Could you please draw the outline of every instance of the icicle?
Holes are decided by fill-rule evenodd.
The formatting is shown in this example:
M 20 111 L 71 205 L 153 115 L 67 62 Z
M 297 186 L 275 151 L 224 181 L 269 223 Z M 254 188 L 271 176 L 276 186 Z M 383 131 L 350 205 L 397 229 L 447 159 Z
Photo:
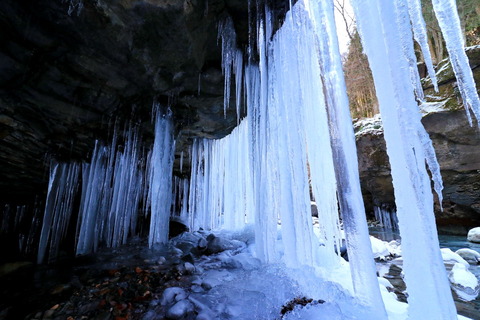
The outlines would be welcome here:
M 400 39 L 403 29 L 391 21 L 399 21 L 394 7 L 390 1 L 366 1 L 354 0 L 352 4 L 355 14 L 364 49 L 368 57 L 374 78 L 384 129 L 384 134 L 391 166 L 397 211 L 402 242 L 402 252 L 404 259 L 404 267 L 405 279 L 409 296 L 409 317 L 413 319 L 422 319 L 426 313 L 433 319 L 457 319 L 456 312 L 440 252 L 433 211 L 433 198 L 429 179 L 424 162 L 433 156 L 423 131 L 417 106 L 411 87 L 408 66 L 401 55 Z
M 218 38 L 222 43 L 222 68 L 224 76 L 224 117 L 226 117 L 226 111 L 229 106 L 230 94 L 231 74 L 235 59 L 236 55 L 236 35 L 232 19 L 228 16 L 219 22 L 218 27 Z
M 453 70 L 457 79 L 458 88 L 461 94 L 470 126 L 472 123 L 470 112 L 474 114 L 480 128 L 480 100 L 477 91 L 472 71 L 469 64 L 468 58 L 465 52 L 463 36 L 456 6 L 456 0 L 432 0 L 433 7 L 446 44 Z
M 184 151 L 181 151 L 180 162 L 180 166 L 179 164 L 180 169 L 180 173 L 184 172 L 183 171 L 183 167 L 184 155 Z
M 29 231 L 26 239 L 26 243 L 24 247 L 23 253 L 28 254 L 32 253 L 33 251 L 37 249 L 37 244 L 38 238 L 37 236 L 40 231 L 41 227 L 41 216 L 43 212 L 42 212 L 40 208 L 43 207 L 38 201 L 35 201 L 33 212 L 33 216 Z
M 268 153 L 268 113 L 267 109 L 268 101 L 268 81 L 269 77 L 267 59 L 267 41 L 271 34 L 272 27 L 271 24 L 270 11 L 267 10 L 265 20 L 258 20 L 257 25 L 258 32 L 257 39 L 258 52 L 260 57 L 258 68 L 254 67 L 248 68 L 251 75 L 248 77 L 252 84 L 247 83 L 258 96 L 253 97 L 251 101 L 252 105 L 248 106 L 248 114 L 253 113 L 253 127 L 251 140 L 254 144 L 254 151 L 256 154 L 254 157 L 254 181 L 256 194 L 255 215 L 255 229 L 256 253 L 258 258 L 265 262 L 273 262 L 277 261 L 276 245 L 278 210 L 275 210 L 274 193 L 273 189 L 279 185 L 275 175 L 275 165 Z
M 240 116 L 241 110 L 240 112 L 242 94 L 242 90 L 244 82 L 242 81 L 243 75 L 243 52 L 240 50 L 236 50 L 234 64 L 235 81 L 236 89 L 236 106 L 237 122 L 237 126 L 240 122 Z
M 77 238 L 76 253 L 77 255 L 90 253 L 96 250 L 101 233 L 100 227 L 104 219 L 100 212 L 102 208 L 102 199 L 106 199 L 104 190 L 108 167 L 105 164 L 107 161 L 108 148 L 101 146 L 97 140 L 95 146 L 90 163 L 84 163 L 82 166 L 82 193 L 79 213 L 77 225 Z
M 433 85 L 436 92 L 438 92 L 438 87 L 437 80 L 431 57 L 430 50 L 428 45 L 426 25 L 424 19 L 422 15 L 422 11 L 421 4 L 420 0 L 408 0 L 408 7 L 409 11 L 410 21 L 412 25 L 414 38 L 420 46 L 427 69 L 429 75 Z
M 183 179 L 182 192 L 182 202 L 180 216 L 181 217 L 183 221 L 187 221 L 188 206 L 189 188 L 189 183 L 188 179 Z
M 402 30 L 400 39 L 401 41 L 401 46 L 405 59 L 408 63 L 410 79 L 410 83 L 412 84 L 412 88 L 415 94 L 417 101 L 422 102 L 424 101 L 424 94 L 422 85 L 418 70 L 417 61 L 414 48 L 413 37 L 409 16 L 409 9 L 405 1 L 401 0 L 394 0 L 396 12 L 396 22 L 400 29 Z
M 44 216 L 38 249 L 37 263 L 44 263 L 48 247 L 48 261 L 54 260 L 57 256 L 60 244 L 60 240 L 65 236 L 70 219 L 73 207 L 73 202 L 77 191 L 80 166 L 76 163 L 60 163 L 52 162 L 50 172 L 50 177 Z
M 388 208 L 384 206 L 374 206 L 374 212 L 376 220 L 384 227 L 388 229 L 394 230 L 398 230 L 398 221 L 395 210 L 391 210 Z
M 9 224 L 10 226 L 10 216 L 11 214 L 10 205 L 6 203 L 3 209 L 1 225 L 0 229 L 0 233 L 8 233 L 10 229 Z
M 110 247 L 115 247 L 126 243 L 129 236 L 135 234 L 137 217 L 137 212 L 141 200 L 145 195 L 145 173 L 139 167 L 140 163 L 144 161 L 138 148 L 140 142 L 137 129 L 129 128 L 125 131 L 123 144 L 121 151 L 117 143 L 118 135 L 115 129 L 111 145 L 107 147 L 101 145 L 97 140 L 90 163 L 83 164 L 82 182 L 82 194 L 77 225 L 77 239 L 76 254 L 86 254 L 96 251 L 101 242 Z
M 202 74 L 200 72 L 198 78 L 197 94 L 199 96 L 200 96 L 201 90 L 201 78 Z
M 171 115 L 162 116 L 157 109 L 155 112 L 155 139 L 150 161 L 149 176 L 150 187 L 149 196 L 151 207 L 151 217 L 149 239 L 149 246 L 159 243 L 165 243 L 168 239 L 168 231 L 170 214 L 172 185 L 172 176 L 175 142 L 173 138 L 173 131 Z

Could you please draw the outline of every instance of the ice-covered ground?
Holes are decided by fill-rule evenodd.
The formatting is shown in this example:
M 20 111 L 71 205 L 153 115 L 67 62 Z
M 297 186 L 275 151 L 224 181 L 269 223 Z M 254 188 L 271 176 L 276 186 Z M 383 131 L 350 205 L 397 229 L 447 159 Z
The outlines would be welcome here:
M 191 281 L 183 287 L 166 289 L 161 299 L 152 301 L 150 311 L 144 316 L 145 320 L 166 316 L 175 319 L 185 318 L 192 319 L 280 319 L 298 320 L 335 319 L 375 319 L 370 309 L 359 302 L 353 295 L 348 262 L 344 263 L 335 270 L 299 266 L 293 269 L 287 267 L 281 262 L 274 264 L 263 264 L 254 257 L 255 248 L 253 228 L 247 228 L 240 232 L 219 231 L 214 233 L 204 232 L 186 233 L 170 241 L 178 255 L 192 257 L 191 262 L 185 262 L 183 266 L 184 272 L 191 274 Z M 393 286 L 384 278 L 378 278 L 381 292 L 387 311 L 389 319 L 396 320 L 407 319 L 407 304 L 398 301 L 396 295 L 386 288 Z M 375 252 L 385 255 L 390 251 L 400 255 L 400 247 L 396 244 L 386 242 L 373 238 L 372 243 Z M 313 299 L 310 303 L 294 303 L 296 298 L 301 298 Z M 282 315 L 282 310 L 290 301 L 291 310 Z M 200 249 L 205 254 L 199 255 L 194 254 Z M 459 315 L 458 319 L 469 319 Z

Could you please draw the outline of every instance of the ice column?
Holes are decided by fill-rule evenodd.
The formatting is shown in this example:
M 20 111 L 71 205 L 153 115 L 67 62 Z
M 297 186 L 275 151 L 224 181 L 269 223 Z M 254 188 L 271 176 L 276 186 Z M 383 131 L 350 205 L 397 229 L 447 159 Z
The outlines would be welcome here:
M 77 227 L 77 237 L 76 254 L 87 254 L 95 251 L 98 247 L 101 237 L 104 224 L 104 220 L 110 207 L 110 183 L 112 176 L 112 166 L 113 156 L 109 155 L 109 148 L 102 146 L 97 140 L 95 146 L 90 163 L 84 163 L 82 166 L 82 189 L 80 206 Z
M 433 197 L 425 164 L 426 160 L 436 163 L 434 159 L 427 160 L 435 154 L 428 154 L 431 144 L 426 139 L 415 99 L 408 69 L 408 65 L 402 54 L 402 37 L 409 33 L 403 29 L 407 26 L 398 23 L 398 13 L 394 2 L 377 0 L 367 1 L 353 0 L 352 3 L 363 45 L 372 69 L 384 127 L 384 134 L 391 166 L 400 231 L 402 239 L 405 279 L 409 296 L 409 318 L 420 319 L 427 313 L 431 319 L 456 319 L 457 317 L 439 247 L 433 211 Z
M 155 138 L 153 149 L 150 156 L 148 176 L 149 182 L 149 188 L 148 201 L 150 205 L 151 219 L 150 223 L 149 244 L 150 248 L 153 244 L 160 243 L 165 243 L 168 239 L 169 221 L 172 196 L 172 177 L 175 142 L 173 138 L 173 132 L 171 116 L 169 114 L 165 115 L 160 114 L 158 107 L 154 106 Z
M 246 67 L 245 76 L 247 95 L 247 108 L 250 126 L 250 139 L 252 146 L 252 173 L 255 198 L 255 245 L 257 257 L 264 262 L 275 262 L 278 258 L 276 247 L 278 212 L 275 196 L 279 193 L 279 181 L 277 172 L 277 162 L 274 157 L 276 151 L 269 141 L 275 137 L 270 134 L 270 121 L 268 112 L 270 72 L 267 59 L 268 41 L 271 37 L 272 27 L 271 13 L 267 10 L 264 17 L 256 22 L 258 32 L 256 36 L 259 59 L 258 66 L 251 64 Z
M 77 163 L 62 163 L 52 162 L 50 168 L 50 176 L 46 203 L 38 250 L 37 263 L 43 263 L 48 249 L 48 259 L 51 260 L 57 257 L 59 247 L 61 239 L 65 236 L 72 212 L 73 208 L 73 204 L 78 186 L 78 180 L 80 172 L 80 165 Z
M 274 177 L 279 181 L 278 186 L 270 184 L 270 191 L 274 196 L 275 210 L 280 218 L 282 226 L 282 239 L 284 247 L 284 259 L 288 266 L 295 266 L 301 264 L 314 265 L 314 246 L 319 247 L 313 235 L 307 167 L 307 152 L 306 135 L 304 123 L 308 114 L 304 112 L 304 107 L 309 104 L 317 105 L 319 97 L 316 93 L 315 83 L 320 85 L 318 59 L 315 59 L 315 40 L 308 16 L 302 4 L 298 3 L 287 14 L 283 26 L 277 32 L 269 44 L 268 69 L 268 105 L 267 114 L 268 124 L 267 128 L 268 132 L 267 158 L 271 161 L 270 168 L 276 168 L 272 175 L 271 183 L 275 183 Z M 308 147 L 313 149 L 320 147 L 314 144 Z M 317 73 L 311 72 L 309 68 L 316 68 Z M 332 254 L 334 256 L 334 249 L 332 245 Z
M 138 210 L 143 191 L 144 181 L 144 173 L 141 168 L 141 164 L 144 160 L 139 149 L 140 144 L 137 130 L 126 130 L 126 135 L 122 151 L 117 150 L 115 160 L 113 171 L 113 184 L 111 194 L 112 199 L 106 220 L 105 230 L 103 232 L 107 247 L 115 247 L 121 244 L 125 244 L 130 234 L 135 234 L 137 215 Z
M 333 7 L 332 1 L 308 1 L 317 32 L 320 55 L 322 77 L 325 88 L 330 130 L 330 135 L 335 163 L 335 173 L 337 180 L 339 201 L 346 237 L 353 282 L 356 295 L 365 303 L 373 308 L 376 318 L 383 319 L 387 317 L 377 283 L 374 261 L 365 257 L 373 257 L 370 243 L 359 179 L 355 140 L 352 126 L 346 89 L 336 35 Z
M 422 15 L 421 0 L 408 0 L 408 9 L 409 13 L 410 21 L 412 25 L 413 33 L 415 39 L 419 45 L 421 49 L 428 72 L 429 75 L 435 90 L 438 92 L 438 86 L 435 71 L 433 65 L 427 38 L 426 24 Z
M 253 199 L 252 178 L 250 159 L 249 129 L 248 120 L 244 119 L 228 136 L 218 140 L 200 139 L 195 140 L 193 148 L 192 165 L 192 174 L 190 182 L 190 199 L 189 214 L 191 218 L 189 227 L 194 230 L 199 228 L 212 229 L 216 228 L 237 229 L 244 227 L 247 222 L 252 222 L 253 209 L 254 203 Z

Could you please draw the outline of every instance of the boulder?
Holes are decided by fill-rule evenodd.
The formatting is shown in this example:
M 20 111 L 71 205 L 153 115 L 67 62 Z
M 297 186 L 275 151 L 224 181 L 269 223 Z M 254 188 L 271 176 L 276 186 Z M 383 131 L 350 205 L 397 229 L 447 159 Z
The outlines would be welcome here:
M 172 319 L 181 319 L 185 317 L 188 313 L 193 312 L 194 308 L 193 304 L 188 300 L 181 300 L 174 305 L 168 310 L 166 314 L 167 318 Z
M 470 264 L 459 255 L 454 252 L 451 249 L 447 248 L 442 248 L 441 251 L 442 258 L 445 264 L 461 264 L 468 268 Z
M 478 295 L 480 286 L 478 280 L 473 273 L 470 272 L 466 266 L 460 263 L 456 263 L 453 267 L 448 276 L 453 288 L 458 295 L 463 299 L 467 301 L 471 301 L 475 299 Z
M 480 243 L 480 227 L 476 227 L 468 231 L 467 240 L 471 242 Z
M 480 253 L 477 252 L 477 251 L 467 248 L 464 248 L 457 250 L 455 253 L 459 255 L 464 259 L 471 264 L 479 264 L 480 262 Z
M 219 237 L 212 234 L 210 234 L 207 238 L 208 244 L 206 252 L 208 254 L 214 254 L 222 252 L 228 250 L 233 250 L 245 247 L 246 246 L 243 242 L 236 240 L 231 240 L 224 238 Z

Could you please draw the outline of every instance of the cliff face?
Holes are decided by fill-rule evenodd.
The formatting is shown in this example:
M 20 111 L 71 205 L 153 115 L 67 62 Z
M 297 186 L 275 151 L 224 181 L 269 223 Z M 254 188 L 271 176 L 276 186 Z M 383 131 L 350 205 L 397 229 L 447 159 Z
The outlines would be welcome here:
M 425 81 L 425 92 L 428 102 L 424 110 L 425 114 L 422 121 L 433 142 L 441 169 L 444 184 L 443 197 L 444 212 L 440 212 L 438 203 L 436 203 L 436 215 L 438 227 L 442 231 L 458 233 L 465 233 L 468 228 L 480 225 L 480 130 L 476 122 L 469 126 L 465 111 L 459 103 L 461 99 L 457 96 L 456 83 L 450 68 L 446 62 L 440 72 L 440 88 L 439 93 L 435 93 L 429 86 L 429 82 Z M 394 200 L 393 189 L 383 133 L 381 129 L 381 124 L 370 121 L 369 128 L 360 128 L 365 127 L 365 123 L 357 123 L 357 145 L 362 188 L 368 212 L 372 210 L 373 205 L 384 204 L 394 206 Z M 478 87 L 480 83 L 480 46 L 467 51 Z

